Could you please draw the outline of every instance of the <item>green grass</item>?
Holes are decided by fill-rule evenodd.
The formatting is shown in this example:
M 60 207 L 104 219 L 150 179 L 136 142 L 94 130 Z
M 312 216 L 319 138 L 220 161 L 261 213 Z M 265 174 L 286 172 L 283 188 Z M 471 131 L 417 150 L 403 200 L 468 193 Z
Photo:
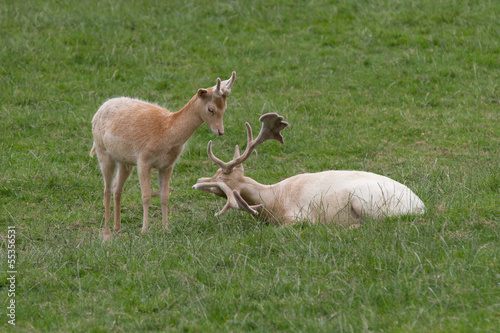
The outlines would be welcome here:
M 499 25 L 500 1 L 405 1 L 399 0 L 355 1 L 90 1 L 4 1 L 0 7 L 0 233 L 2 241 L 0 260 L 0 330 L 13 329 L 22 332 L 71 331 L 101 332 L 166 331 L 283 331 L 494 332 L 500 325 L 500 87 L 500 34 Z M 245 145 L 245 120 L 258 130 L 258 117 L 265 112 L 278 112 L 291 124 L 284 132 L 285 145 L 267 141 L 245 164 L 246 174 L 263 183 L 273 183 L 298 173 L 337 169 L 356 169 L 380 173 L 407 184 L 427 205 L 426 215 L 371 222 L 354 231 L 331 225 L 300 224 L 284 227 L 268 226 L 236 210 L 218 218 L 212 217 L 226 201 L 191 189 L 197 178 L 211 176 L 217 169 L 206 157 L 206 143 L 213 138 L 215 153 L 223 159 L 230 158 L 234 144 Z M 91 120 L 98 107 L 110 97 L 132 95 L 178 110 L 202 87 L 213 86 L 217 77 L 228 78 L 233 69 L 238 73 L 225 116 L 226 136 L 215 139 L 206 125 L 197 130 L 176 165 L 171 183 L 170 230 L 162 233 L 159 197 L 154 197 L 150 213 L 151 229 L 149 235 L 140 235 L 142 207 L 136 172 L 127 183 L 123 199 L 123 235 L 103 245 L 100 234 L 103 225 L 102 180 L 97 160 L 87 156 L 92 145 Z M 16 328 L 7 325 L 7 226 L 17 226 Z

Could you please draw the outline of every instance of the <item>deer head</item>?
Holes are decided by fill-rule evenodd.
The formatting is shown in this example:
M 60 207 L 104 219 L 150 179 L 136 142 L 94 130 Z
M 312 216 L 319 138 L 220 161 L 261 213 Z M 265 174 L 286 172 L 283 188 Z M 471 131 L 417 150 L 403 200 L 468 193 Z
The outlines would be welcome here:
M 222 215 L 230 208 L 244 210 L 256 216 L 261 205 L 249 205 L 241 196 L 239 192 L 240 186 L 248 181 L 244 174 L 242 163 L 248 159 L 257 146 L 266 141 L 273 139 L 283 143 L 283 138 L 280 132 L 289 124 L 282 121 L 283 117 L 275 113 L 269 113 L 259 117 L 262 124 L 261 131 L 254 141 L 251 126 L 247 123 L 245 123 L 247 130 L 247 143 L 245 151 L 240 155 L 238 146 L 235 147 L 235 152 L 233 160 L 225 163 L 213 155 L 212 148 L 212 141 L 209 141 L 207 148 L 207 154 L 212 161 L 221 167 L 212 178 L 199 178 L 193 188 L 227 198 L 227 202 L 221 211 L 216 214 L 216 216 Z
M 236 73 L 233 71 L 230 79 L 221 82 L 221 78 L 217 78 L 215 86 L 207 89 L 202 88 L 198 90 L 197 96 L 199 101 L 202 103 L 200 108 L 201 112 L 200 117 L 210 127 L 214 134 L 220 135 L 224 135 L 223 117 L 226 107 L 226 97 L 230 94 L 232 86 L 235 80 Z

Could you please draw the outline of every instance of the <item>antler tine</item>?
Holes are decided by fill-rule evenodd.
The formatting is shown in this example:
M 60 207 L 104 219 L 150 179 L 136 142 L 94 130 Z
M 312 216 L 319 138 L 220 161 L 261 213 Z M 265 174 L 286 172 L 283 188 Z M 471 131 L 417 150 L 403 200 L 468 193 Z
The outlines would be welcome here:
M 212 161 L 216 164 L 220 166 L 224 171 L 225 168 L 227 163 L 224 162 L 215 156 L 214 155 L 212 151 L 212 140 L 210 140 L 207 147 L 207 154 Z
M 226 84 L 226 88 L 228 89 L 232 89 L 231 88 L 235 80 L 236 76 L 236 72 L 234 71 L 233 70 L 231 77 Z
M 235 164 L 239 164 L 246 160 L 249 157 L 247 156 L 250 152 L 251 155 L 251 150 L 249 153 L 249 151 L 252 147 L 254 142 L 253 137 L 252 129 L 249 123 L 245 121 L 245 125 L 247 129 L 247 144 L 245 150 L 242 155 L 241 155 L 236 159 L 234 160 L 238 160 L 238 163 Z
M 253 138 L 252 129 L 249 123 L 245 121 L 245 125 L 247 129 L 247 144 L 245 150 L 242 155 L 241 155 L 226 163 L 225 164 L 223 168 L 222 166 L 223 172 L 227 174 L 231 173 L 234 168 L 235 167 L 240 164 L 244 162 L 250 156 L 253 151 L 254 147 L 253 142 L 254 144 Z
M 253 215 L 258 215 L 260 210 L 263 208 L 263 204 L 255 205 L 249 205 L 241 196 L 236 190 L 233 190 L 233 194 L 237 205 L 240 210 L 243 210 Z
M 219 78 L 217 78 L 217 81 L 216 86 L 214 92 L 214 93 L 218 95 L 222 95 L 221 88 L 221 79 Z
M 233 71 L 231 76 L 230 79 L 226 80 L 222 82 L 222 94 L 225 96 L 229 95 L 231 91 L 231 88 L 235 80 L 236 76 L 236 72 L 234 71 Z

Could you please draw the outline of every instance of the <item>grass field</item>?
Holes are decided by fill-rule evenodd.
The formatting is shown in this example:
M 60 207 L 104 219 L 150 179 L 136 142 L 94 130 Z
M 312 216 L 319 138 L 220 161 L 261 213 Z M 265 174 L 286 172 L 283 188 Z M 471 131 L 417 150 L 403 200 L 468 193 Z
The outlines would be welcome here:
M 500 1 L 451 0 L 433 1 L 374 0 L 260 1 L 76 1 L 6 0 L 0 6 L 0 238 L 0 329 L 24 332 L 254 331 L 423 332 L 494 332 L 500 323 Z M 245 164 L 246 174 L 262 183 L 273 183 L 298 173 L 337 169 L 364 170 L 386 175 L 409 186 L 427 205 L 425 216 L 369 221 L 359 229 L 303 223 L 284 227 L 270 226 L 236 210 L 217 218 L 213 216 L 226 201 L 191 189 L 197 178 L 211 176 L 217 169 L 206 156 L 206 143 L 212 138 L 216 155 L 228 160 L 235 144 L 245 145 L 245 120 L 257 131 L 259 115 L 277 111 L 291 125 L 283 131 L 285 145 L 267 141 Z M 150 216 L 150 234 L 141 236 L 142 212 L 141 195 L 136 171 L 126 184 L 123 199 L 123 235 L 103 244 L 103 184 L 97 159 L 88 157 L 92 145 L 91 120 L 100 105 L 113 96 L 134 96 L 178 111 L 200 88 L 213 86 L 218 75 L 226 80 L 234 69 L 237 73 L 225 117 L 226 135 L 216 138 L 205 124 L 195 133 L 175 167 L 171 183 L 169 232 L 161 231 L 160 199 L 154 196 Z M 16 227 L 15 296 L 11 295 L 11 283 L 8 262 L 9 227 Z M 15 300 L 15 326 L 10 325 L 7 306 Z M 157 191 L 157 175 L 153 175 L 153 189 Z

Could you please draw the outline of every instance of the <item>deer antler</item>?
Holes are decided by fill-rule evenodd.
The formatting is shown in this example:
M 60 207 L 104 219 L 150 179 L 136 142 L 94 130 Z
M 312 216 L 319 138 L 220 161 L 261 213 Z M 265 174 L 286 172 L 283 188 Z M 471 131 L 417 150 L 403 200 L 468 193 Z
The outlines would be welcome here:
M 266 141 L 273 139 L 278 141 L 283 144 L 283 138 L 280 132 L 289 124 L 282 121 L 284 118 L 275 113 L 269 113 L 260 117 L 260 121 L 263 123 L 259 134 L 257 138 L 253 140 L 252 130 L 250 125 L 246 122 L 245 124 L 247 129 L 247 145 L 243 154 L 226 163 L 214 156 L 212 152 L 212 141 L 209 141 L 207 149 L 207 154 L 212 161 L 221 167 L 224 173 L 230 174 L 235 167 L 247 160 L 257 146 Z
M 238 205 L 231 190 L 225 183 L 221 182 L 210 182 L 206 183 L 195 184 L 192 189 L 203 190 L 208 190 L 215 187 L 218 188 L 223 191 L 227 198 L 227 201 L 225 205 L 222 209 L 222 210 L 215 214 L 215 216 L 219 216 L 225 213 L 229 208 L 234 208 L 239 210 Z
M 214 188 L 218 188 L 223 191 L 227 198 L 227 201 L 223 208 L 219 212 L 214 215 L 216 216 L 220 216 L 224 214 L 230 208 L 239 210 L 243 210 L 253 215 L 259 215 L 258 209 L 262 209 L 263 205 L 249 205 L 240 195 L 236 190 L 231 191 L 231 190 L 225 183 L 221 182 L 208 182 L 206 183 L 194 184 L 193 189 L 211 192 L 210 189 Z
M 221 90 L 221 79 L 218 77 L 216 81 L 216 85 L 215 87 L 214 94 L 220 96 L 222 95 Z
M 231 76 L 230 79 L 221 82 L 220 78 L 217 79 L 217 83 L 214 90 L 214 94 L 218 95 L 219 96 L 227 96 L 231 93 L 231 88 L 234 82 L 236 77 L 236 73 L 233 71 Z
M 262 204 L 256 205 L 249 205 L 241 196 L 236 190 L 233 190 L 233 194 L 239 209 L 246 211 L 251 214 L 254 215 L 258 215 L 260 209 L 264 207 L 263 206 Z

